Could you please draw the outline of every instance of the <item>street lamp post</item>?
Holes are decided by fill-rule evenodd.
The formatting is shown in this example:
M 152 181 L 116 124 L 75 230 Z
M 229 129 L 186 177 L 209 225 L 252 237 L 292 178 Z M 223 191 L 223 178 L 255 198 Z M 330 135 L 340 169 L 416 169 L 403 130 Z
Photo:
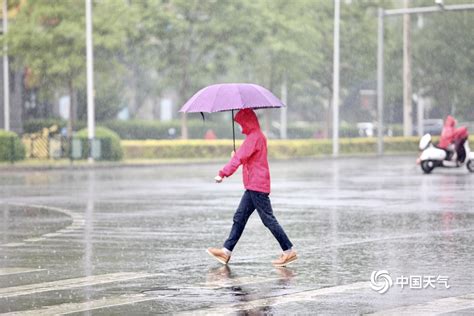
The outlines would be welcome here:
M 444 5 L 442 0 L 436 0 L 436 6 L 422 7 L 409 8 L 385 10 L 383 8 L 379 8 L 378 15 L 378 29 L 377 64 L 377 95 L 378 123 L 378 138 L 377 142 L 378 146 L 378 154 L 383 155 L 383 114 L 384 102 L 383 98 L 384 80 L 384 75 L 383 71 L 384 65 L 384 59 L 383 55 L 384 51 L 384 39 L 383 35 L 384 31 L 384 16 L 394 16 L 408 14 L 419 14 L 436 13 L 454 11 L 474 10 L 474 4 Z
M 7 47 L 6 42 L 4 42 L 3 51 L 3 78 L 4 88 L 3 86 L 4 94 L 4 128 L 6 131 L 10 131 L 10 96 L 9 91 L 10 93 L 9 84 L 9 63 L 8 58 Z M 3 14 L 2 19 L 3 17 L 3 29 L 2 31 L 4 38 L 7 33 L 8 29 L 8 9 L 7 0 L 3 0 L 2 12 Z
M 340 31 L 340 0 L 334 0 L 334 37 L 333 64 L 333 99 L 332 97 L 333 105 L 333 156 L 337 157 L 339 153 L 339 71 L 340 51 L 339 53 L 340 43 L 339 37 Z
M 384 11 L 381 7 L 378 10 L 378 35 L 377 58 L 377 117 L 378 121 L 377 128 L 377 151 L 378 155 L 383 155 L 383 114 L 384 82 L 384 64 L 383 60 L 384 48 Z
M 92 29 L 92 0 L 86 0 L 86 44 L 87 66 L 87 115 L 88 137 L 89 146 L 88 161 L 93 163 L 93 157 L 92 153 L 93 147 L 93 141 L 95 137 L 95 116 L 94 93 L 93 63 L 93 52 Z

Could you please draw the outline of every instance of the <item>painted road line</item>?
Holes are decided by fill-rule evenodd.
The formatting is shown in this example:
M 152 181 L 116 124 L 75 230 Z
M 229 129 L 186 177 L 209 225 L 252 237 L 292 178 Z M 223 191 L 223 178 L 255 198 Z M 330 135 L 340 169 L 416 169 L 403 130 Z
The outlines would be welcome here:
M 207 282 L 197 283 L 198 286 L 181 286 L 175 289 L 183 290 L 194 291 L 198 292 L 204 290 L 215 290 L 233 287 L 241 286 L 250 285 L 269 282 L 282 280 L 282 278 L 275 278 L 253 277 L 242 277 L 240 278 L 235 278 L 215 281 Z M 143 292 L 153 294 L 153 292 L 158 292 L 164 290 L 171 290 L 168 288 L 160 288 L 158 289 L 150 289 Z
M 8 248 L 22 246 L 26 244 L 27 243 L 21 242 L 13 242 L 15 243 L 0 244 L 0 247 L 10 247 Z
M 119 273 L 115 273 L 100 275 L 88 276 L 86 277 L 69 279 L 33 284 L 12 287 L 0 288 L 0 298 L 4 298 L 28 295 L 51 291 L 56 291 L 67 290 L 82 287 L 98 285 L 119 282 L 136 279 L 154 277 L 160 274 L 137 273 L 129 272 L 121 272 Z
M 3 316 L 39 316 L 60 315 L 64 315 L 76 313 L 82 313 L 94 310 L 138 303 L 152 300 L 156 300 L 156 298 L 152 298 L 142 294 L 137 294 L 135 295 L 127 295 L 111 297 L 95 300 L 77 303 L 66 303 L 58 305 L 44 307 L 39 309 L 22 311 L 12 312 L 1 315 Z
M 456 229 L 440 231 L 434 231 L 401 235 L 392 236 L 376 238 L 371 238 L 352 241 L 337 243 L 329 243 L 322 246 L 318 246 L 306 249 L 313 252 L 320 250 L 327 249 L 332 249 L 336 247 L 340 247 L 370 243 L 375 243 L 389 241 L 399 239 L 410 239 L 424 237 L 433 235 L 452 234 L 450 233 L 456 234 L 461 233 L 470 232 L 474 231 L 474 228 L 459 228 L 461 229 Z M 255 261 L 255 259 L 268 258 L 271 256 L 267 254 L 259 255 L 241 257 L 240 260 L 242 262 L 248 262 Z M 299 239 L 293 239 L 296 241 Z
M 468 294 L 464 295 L 455 297 L 451 297 L 435 300 L 429 302 L 406 306 L 401 307 L 377 312 L 369 315 L 415 315 L 419 316 L 426 315 L 437 315 L 445 313 L 449 313 L 459 311 L 465 309 L 474 308 L 474 294 Z
M 198 284 L 202 286 L 207 289 L 216 289 L 229 287 L 236 286 L 248 285 L 262 283 L 270 282 L 274 281 L 281 280 L 281 278 L 276 278 L 254 277 L 240 277 L 238 278 L 231 278 L 214 281 L 200 283 Z
M 0 276 L 4 276 L 18 274 L 28 273 L 39 272 L 44 272 L 48 270 L 44 269 L 38 269 L 26 268 L 13 267 L 9 268 L 0 268 Z
M 57 237 L 62 235 L 67 232 L 76 231 L 83 228 L 85 224 L 85 220 L 82 214 L 77 213 L 69 210 L 60 208 L 41 205 L 33 205 L 17 203 L 6 203 L 9 205 L 34 208 L 41 209 L 46 209 L 52 211 L 58 212 L 69 216 L 72 220 L 71 224 L 57 231 L 47 233 L 41 236 L 38 236 L 26 239 L 21 242 L 16 242 L 4 244 L 0 244 L 0 247 L 5 247 L 9 248 L 23 246 L 29 243 L 37 242 L 46 240 L 46 238 Z
M 365 289 L 370 289 L 370 282 L 359 282 L 351 284 L 304 291 L 267 298 L 248 301 L 243 303 L 229 304 L 213 307 L 195 310 L 186 311 L 178 314 L 181 315 L 218 315 L 234 313 L 258 308 L 266 306 L 271 306 L 302 301 L 312 300 L 318 296 L 337 294 L 348 292 L 358 292 Z

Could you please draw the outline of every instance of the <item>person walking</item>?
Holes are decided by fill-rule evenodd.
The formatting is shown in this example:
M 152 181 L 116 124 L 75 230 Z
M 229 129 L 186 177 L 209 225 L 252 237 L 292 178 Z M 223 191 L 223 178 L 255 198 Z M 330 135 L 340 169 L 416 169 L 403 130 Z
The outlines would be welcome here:
M 223 264 L 227 264 L 231 258 L 232 252 L 243 232 L 246 224 L 249 218 L 254 211 L 256 209 L 263 223 L 271 232 L 278 242 L 283 252 L 278 259 L 271 261 L 274 266 L 285 266 L 297 259 L 297 254 L 293 247 L 293 245 L 285 232 L 274 216 L 269 196 L 270 192 L 270 174 L 267 156 L 267 142 L 265 137 L 261 130 L 256 114 L 252 109 L 242 109 L 236 115 L 234 120 L 241 126 L 242 132 L 246 137 L 243 143 L 237 151 L 233 155 L 231 159 L 219 172 L 215 179 L 216 183 L 221 183 L 225 177 L 230 177 L 242 164 L 243 168 L 243 180 L 245 191 L 233 218 L 233 224 L 229 235 L 222 248 L 208 248 L 207 251 L 211 256 Z

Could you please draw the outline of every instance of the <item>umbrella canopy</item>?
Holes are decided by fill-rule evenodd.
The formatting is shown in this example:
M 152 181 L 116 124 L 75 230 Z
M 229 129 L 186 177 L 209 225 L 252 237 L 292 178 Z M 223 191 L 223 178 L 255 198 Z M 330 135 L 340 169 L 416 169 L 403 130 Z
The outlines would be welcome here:
M 234 110 L 238 110 L 246 108 L 250 108 L 254 109 L 261 108 L 278 108 L 285 105 L 268 90 L 256 84 L 242 83 L 226 83 L 212 85 L 204 88 L 199 91 L 188 100 L 181 109 L 180 112 L 192 113 L 199 112 L 204 116 L 204 112 L 208 113 L 226 111 L 232 111 L 232 119 L 233 147 L 235 153 L 235 138 L 234 115 Z
M 238 110 L 246 108 L 278 108 L 285 105 L 268 90 L 256 84 L 240 83 L 225 83 L 212 85 L 204 88 L 199 91 L 184 104 L 180 111 L 189 113 L 198 112 L 205 112 L 209 113 L 216 112 L 234 110 Z

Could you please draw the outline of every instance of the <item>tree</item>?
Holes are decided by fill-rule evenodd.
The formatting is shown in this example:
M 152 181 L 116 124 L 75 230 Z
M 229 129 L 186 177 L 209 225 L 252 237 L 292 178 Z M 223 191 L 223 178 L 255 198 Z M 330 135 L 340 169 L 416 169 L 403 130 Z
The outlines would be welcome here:
M 169 2 L 168 9 L 171 15 L 170 26 L 167 36 L 171 38 L 166 50 L 166 63 L 169 67 L 165 73 L 169 79 L 167 84 L 175 87 L 178 93 L 180 105 L 196 91 L 204 86 L 214 82 L 218 78 L 224 78 L 229 66 L 234 58 L 239 58 L 248 47 L 255 37 L 255 30 L 259 32 L 253 26 L 253 16 L 252 5 L 250 1 L 234 1 L 226 0 L 222 1 L 174 0 Z M 187 121 L 186 114 L 182 114 L 182 138 L 187 138 Z
M 423 27 L 416 30 L 414 36 L 415 48 L 414 46 L 415 87 L 423 92 L 423 96 L 433 96 L 435 108 L 432 114 L 436 117 L 445 117 L 448 113 L 459 117 L 464 120 L 474 120 L 474 113 L 472 109 L 474 102 L 474 76 L 474 32 L 474 11 L 464 11 L 462 12 L 447 12 L 430 16 L 424 19 Z
M 43 94 L 51 93 L 59 88 L 67 90 L 70 97 L 70 106 L 68 126 L 68 135 L 72 135 L 73 123 L 77 114 L 77 89 L 85 85 L 85 6 L 83 1 L 67 0 L 52 0 L 47 2 L 36 0 L 30 0 L 23 5 L 15 20 L 12 24 L 7 38 L 10 55 L 14 56 L 16 67 L 20 68 L 26 66 L 34 75 Z M 111 13 L 111 7 L 120 12 L 120 2 L 106 0 L 97 4 L 94 9 L 94 47 L 96 55 L 96 65 L 103 66 L 107 65 L 112 51 L 116 48 L 122 46 L 122 39 L 123 29 Z M 106 55 L 106 51 L 111 53 L 101 61 L 101 56 Z
M 262 31 L 260 42 L 246 58 L 246 63 L 251 64 L 254 80 L 275 92 L 283 85 L 291 92 L 296 84 L 304 85 L 311 76 L 312 70 L 320 67 L 322 62 L 322 53 L 317 49 L 322 37 L 322 32 L 317 23 L 312 19 L 320 7 L 319 3 L 312 1 L 299 1 L 295 2 L 281 1 L 259 1 L 256 9 L 258 13 L 254 17 L 257 22 L 257 27 Z M 265 132 L 270 133 L 271 111 L 265 111 Z M 291 106 L 295 105 L 294 101 Z

